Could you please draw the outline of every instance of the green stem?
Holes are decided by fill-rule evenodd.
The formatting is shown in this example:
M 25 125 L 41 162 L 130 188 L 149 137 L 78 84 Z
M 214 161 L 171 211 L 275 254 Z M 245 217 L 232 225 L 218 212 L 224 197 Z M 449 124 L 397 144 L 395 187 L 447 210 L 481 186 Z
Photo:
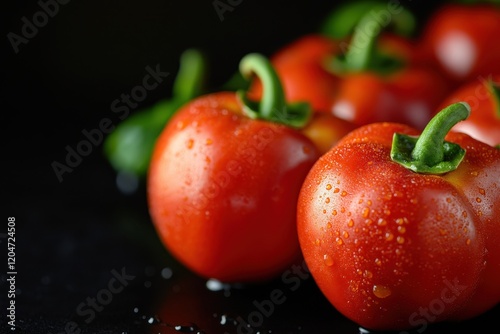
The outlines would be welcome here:
M 444 140 L 445 137 L 452 127 L 459 122 L 468 118 L 470 114 L 470 106 L 464 102 L 459 102 L 450 105 L 435 115 L 427 125 L 419 137 L 415 137 L 399 134 L 394 134 L 391 156 L 392 160 L 418 173 L 437 174 L 445 173 L 456 169 L 462 160 L 465 154 L 465 150 L 458 145 Z
M 403 65 L 403 61 L 398 56 L 385 54 L 377 48 L 377 42 L 385 26 L 380 21 L 375 19 L 371 13 L 367 13 L 361 18 L 356 26 L 349 43 L 341 42 L 340 47 L 343 53 L 334 57 L 331 70 L 338 75 L 349 73 L 371 70 L 378 73 L 383 74 L 391 73 L 398 69 Z
M 487 88 L 488 88 L 493 98 L 494 103 L 495 115 L 500 121 L 500 85 L 490 80 L 487 84 Z
M 270 61 L 262 55 L 257 53 L 253 53 L 245 56 L 240 62 L 240 72 L 246 79 L 250 79 L 252 75 L 256 75 L 262 83 L 263 91 L 262 97 L 260 102 L 250 101 L 246 96 L 246 91 L 240 90 L 237 93 L 244 105 L 243 110 L 248 117 L 256 119 L 262 119 L 279 123 L 298 128 L 305 126 L 309 120 L 312 112 L 309 103 L 301 103 L 287 104 L 281 82 Z
M 414 14 L 402 6 L 396 7 L 391 6 L 387 1 L 373 0 L 366 0 L 364 1 L 356 1 L 344 4 L 333 10 L 324 21 L 320 30 L 321 33 L 331 38 L 340 39 L 344 38 L 352 34 L 358 22 L 368 13 L 376 20 L 380 21 L 385 26 L 391 26 L 391 28 L 396 34 L 407 37 L 411 37 L 416 32 L 417 22 Z
M 199 51 L 195 49 L 187 49 L 180 55 L 180 65 L 172 90 L 172 98 L 178 99 L 186 102 L 196 96 L 200 95 L 203 89 L 206 70 L 206 62 L 203 58 L 203 54 Z

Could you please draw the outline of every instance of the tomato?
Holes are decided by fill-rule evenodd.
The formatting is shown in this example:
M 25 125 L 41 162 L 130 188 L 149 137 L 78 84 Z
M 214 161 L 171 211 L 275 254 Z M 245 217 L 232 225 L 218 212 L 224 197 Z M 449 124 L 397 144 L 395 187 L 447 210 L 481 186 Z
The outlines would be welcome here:
M 312 34 L 301 37 L 272 55 L 271 60 L 283 84 L 288 101 L 309 101 L 316 112 L 328 113 L 359 126 L 378 121 L 404 122 L 421 129 L 432 116 L 433 111 L 450 90 L 450 84 L 435 68 L 421 63 L 420 56 L 415 50 L 418 45 L 411 40 L 388 32 L 381 33 L 382 26 L 374 27 L 377 23 L 370 12 L 360 20 L 352 36 L 339 39 L 334 39 L 321 35 Z M 261 83 L 256 80 L 251 87 L 252 95 L 258 98 L 261 93 Z
M 299 240 L 303 255 L 311 274 L 324 295 L 339 312 L 368 330 L 406 330 L 416 327 L 420 333 L 431 323 L 465 319 L 479 314 L 500 303 L 500 247 L 498 242 L 500 235 L 500 151 L 465 134 L 448 132 L 455 123 L 467 117 L 470 110 L 466 104 L 458 103 L 451 105 L 433 118 L 423 132 L 404 124 L 394 123 L 375 123 L 360 127 L 341 139 L 332 149 L 317 161 L 306 178 L 299 196 L 297 218 Z
M 289 44 L 283 47 L 270 57 L 271 61 L 281 80 L 286 96 L 287 101 L 291 102 L 300 101 L 308 101 L 315 111 L 324 112 L 329 112 L 332 104 L 332 94 L 338 86 L 339 79 L 326 68 L 326 63 L 332 55 L 338 52 L 339 47 L 337 42 L 327 37 L 321 35 L 309 34 L 301 37 Z M 262 85 L 257 78 L 252 84 L 251 93 L 255 98 L 259 98 L 262 93 Z
M 475 138 L 493 146 L 500 144 L 500 73 L 486 77 L 481 76 L 463 84 L 450 94 L 442 103 L 441 108 L 452 103 L 463 101 L 467 102 L 471 107 L 471 114 L 469 118 L 455 125 L 453 130 L 466 133 Z
M 160 238 L 166 247 L 180 262 L 202 277 L 217 279 L 224 282 L 253 282 L 271 279 L 301 258 L 296 229 L 296 203 L 302 183 L 309 170 L 322 153 L 333 145 L 343 130 L 326 118 L 313 115 L 309 104 L 299 103 L 287 105 L 279 79 L 268 61 L 262 55 L 252 54 L 241 60 L 241 72 L 247 76 L 255 72 L 263 82 L 264 92 L 261 102 L 250 100 L 246 93 L 222 91 L 200 96 L 186 104 L 176 112 L 163 131 L 155 146 L 148 175 L 148 204 L 152 220 Z
M 430 64 L 436 64 L 442 73 L 454 82 L 455 87 L 467 81 L 473 80 L 482 75 L 487 76 L 493 73 L 500 73 L 500 44 L 496 43 L 500 29 L 500 6 L 492 4 L 446 4 L 433 13 L 427 21 L 423 29 L 419 42 L 422 55 Z

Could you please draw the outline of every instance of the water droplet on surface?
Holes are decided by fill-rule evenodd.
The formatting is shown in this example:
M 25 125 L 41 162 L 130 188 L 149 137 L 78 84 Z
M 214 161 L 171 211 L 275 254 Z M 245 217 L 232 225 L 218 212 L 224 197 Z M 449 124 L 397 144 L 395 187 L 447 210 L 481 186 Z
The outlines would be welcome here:
M 481 195 L 485 195 L 485 190 L 483 188 L 479 188 L 479 192 Z
M 378 266 L 381 266 L 382 262 L 380 259 L 376 258 L 375 260 L 375 264 Z
M 369 216 L 370 210 L 368 207 L 364 207 L 366 208 L 363 208 L 362 213 L 363 218 L 367 218 Z
M 188 149 L 192 149 L 194 145 L 194 141 L 193 139 L 189 139 L 186 144 L 186 146 Z
M 343 197 L 347 196 L 347 192 L 346 191 L 342 191 L 341 194 L 342 198 Z
M 213 142 L 213 140 L 211 139 L 206 139 L 206 143 L 205 141 L 206 145 L 211 145 Z
M 398 230 L 399 233 L 404 234 L 406 232 L 406 228 L 403 226 L 398 226 L 397 230 Z
M 327 190 L 331 190 L 332 189 L 332 185 L 331 184 L 327 184 L 326 187 Z
M 402 244 L 405 242 L 405 238 L 401 236 L 399 236 L 396 238 L 397 242 L 397 243 Z
M 385 219 L 381 218 L 379 218 L 377 222 L 377 223 L 379 226 L 383 226 L 387 225 L 387 221 Z
M 394 237 L 392 233 L 388 232 L 385 234 L 385 237 L 386 241 L 390 241 L 393 240 Z
M 476 200 L 477 203 L 481 203 L 482 202 L 481 198 L 477 197 Z
M 173 272 L 170 268 L 166 267 L 164 268 L 163 268 L 161 272 L 161 276 L 165 279 L 170 279 L 172 277 L 173 273 Z
M 343 245 L 344 242 L 343 241 L 341 238 L 336 238 L 336 241 L 338 245 Z
M 334 263 L 333 258 L 327 254 L 324 254 L 323 259 L 326 266 L 332 266 Z
M 373 288 L 373 292 L 376 297 L 381 298 L 381 299 L 386 298 L 392 294 L 392 291 L 387 287 L 383 285 L 374 285 Z
M 353 219 L 349 219 L 348 224 L 346 224 L 350 227 L 353 227 L 354 226 L 354 222 Z
M 334 193 L 336 193 L 340 192 L 340 189 L 339 188 L 335 188 L 334 191 Z

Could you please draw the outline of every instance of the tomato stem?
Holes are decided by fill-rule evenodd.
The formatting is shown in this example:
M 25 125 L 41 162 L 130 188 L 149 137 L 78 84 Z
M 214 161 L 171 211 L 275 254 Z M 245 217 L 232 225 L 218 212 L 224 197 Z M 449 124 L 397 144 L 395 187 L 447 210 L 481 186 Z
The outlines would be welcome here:
M 328 37 L 337 39 L 344 38 L 353 33 L 354 29 L 361 19 L 366 13 L 370 14 L 374 20 L 378 20 L 387 25 L 391 25 L 396 34 L 407 37 L 411 37 L 415 33 L 417 25 L 416 19 L 413 13 L 402 6 L 391 8 L 387 1 L 375 0 L 366 0 L 347 3 L 334 9 L 327 17 L 324 21 L 321 28 L 321 32 Z
M 309 103 L 301 102 L 290 104 L 286 104 L 285 94 L 281 82 L 270 61 L 263 55 L 256 53 L 251 53 L 242 58 L 240 62 L 240 71 L 243 76 L 248 79 L 254 74 L 261 80 L 263 89 L 262 97 L 260 102 L 250 101 L 246 95 L 247 92 L 243 90 L 238 91 L 237 93 L 244 106 L 243 110 L 248 117 L 255 119 L 262 119 L 279 123 L 298 128 L 305 126 L 308 122 L 311 116 L 312 111 Z
M 393 139 L 393 143 L 391 153 L 391 159 L 396 162 L 418 173 L 435 174 L 442 174 L 456 169 L 462 160 L 465 154 L 465 150 L 458 145 L 444 140 L 447 134 L 455 124 L 469 117 L 470 113 L 470 106 L 464 102 L 459 102 L 450 105 L 442 110 L 433 117 L 422 132 L 420 136 L 416 137 L 395 133 Z
M 340 47 L 343 53 L 334 57 L 331 65 L 331 69 L 335 74 L 340 75 L 370 70 L 384 75 L 393 72 L 402 67 L 404 61 L 394 55 L 385 54 L 377 48 L 377 41 L 381 33 L 385 26 L 381 21 L 376 19 L 371 11 L 360 19 L 348 44 L 345 42 L 340 42 Z
M 493 98 L 494 103 L 495 115 L 499 120 L 500 118 L 500 85 L 490 80 L 487 84 L 489 90 Z

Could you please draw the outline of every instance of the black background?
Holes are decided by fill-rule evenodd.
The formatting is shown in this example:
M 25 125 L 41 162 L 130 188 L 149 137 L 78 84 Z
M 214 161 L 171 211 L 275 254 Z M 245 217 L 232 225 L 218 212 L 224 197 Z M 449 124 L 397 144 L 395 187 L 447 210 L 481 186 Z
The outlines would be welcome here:
M 19 333 L 60 333 L 73 326 L 85 333 L 175 333 L 181 331 L 212 333 L 237 333 L 242 323 L 257 308 L 252 302 L 266 300 L 274 289 L 280 289 L 287 298 L 285 303 L 276 306 L 271 315 L 265 317 L 262 327 L 252 329 L 254 333 L 358 333 L 358 326 L 338 314 L 318 291 L 311 278 L 302 279 L 296 292 L 279 280 L 262 285 L 219 291 L 207 290 L 204 280 L 193 275 L 172 259 L 159 242 L 149 220 L 143 183 L 134 194 L 123 194 L 116 188 L 114 171 L 103 156 L 100 144 L 59 182 L 51 166 L 54 161 L 64 162 L 67 145 L 74 147 L 83 139 L 82 130 L 95 129 L 103 118 L 109 118 L 118 126 L 119 120 L 111 110 L 111 102 L 141 83 L 147 65 L 171 73 L 158 88 L 148 93 L 135 112 L 169 96 L 180 54 L 187 48 L 196 47 L 206 52 L 210 66 L 210 85 L 217 88 L 234 73 L 242 56 L 252 51 L 268 55 L 303 34 L 317 31 L 326 14 L 341 2 L 242 1 L 220 21 L 211 1 L 118 1 L 74 0 L 59 6 L 58 13 L 15 53 L 7 37 L 9 31 L 21 35 L 24 15 L 30 20 L 41 8 L 36 1 L 12 1 L 2 5 L 2 65 L 1 69 L 2 163 L 7 169 L 2 186 L 2 210 L 4 219 L 0 233 L 6 233 L 7 217 L 16 217 L 16 322 Z M 133 279 L 92 319 L 77 312 L 78 306 L 106 289 L 113 275 L 113 270 L 126 272 Z M 1 237 L 0 304 L 0 330 L 7 330 L 6 306 L 7 298 L 6 240 Z M 478 319 L 457 325 L 443 325 L 427 328 L 426 332 L 476 331 L 478 324 L 492 321 L 499 313 L 498 307 Z M 402 1 L 422 23 L 441 2 Z

